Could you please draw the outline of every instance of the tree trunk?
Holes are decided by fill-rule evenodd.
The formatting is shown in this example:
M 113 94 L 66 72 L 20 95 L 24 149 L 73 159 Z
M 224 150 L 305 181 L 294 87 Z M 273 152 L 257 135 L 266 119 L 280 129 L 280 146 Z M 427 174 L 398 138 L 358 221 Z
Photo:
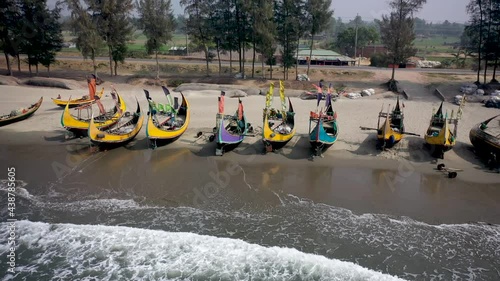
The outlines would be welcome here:
M 97 78 L 97 68 L 95 55 L 95 51 L 93 50 L 92 49 L 92 54 L 90 55 L 92 55 L 93 71 L 94 74 Z
M 274 79 L 273 78 L 273 67 L 271 63 L 270 65 L 270 80 Z
M 189 56 L 188 43 L 188 34 L 186 31 L 186 56 Z
M 205 45 L 205 51 L 206 67 L 206 75 L 209 76 L 210 76 L 209 73 L 209 52 L 208 47 L 209 46 Z
M 217 47 L 217 52 L 219 67 L 219 76 L 221 76 L 222 68 L 221 60 L 220 55 L 220 49 L 219 40 L 217 40 L 216 49 Z
M 48 78 L 49 77 L 50 79 L 50 63 L 47 67 Z
M 395 79 L 395 67 L 396 63 L 394 62 L 393 61 L 392 70 L 391 81 L 394 81 Z
M 39 74 L 39 69 L 38 64 L 37 62 L 35 66 L 36 68 L 36 76 L 40 75 Z
M 307 70 L 306 74 L 309 75 L 310 66 L 312 58 L 312 54 L 314 42 L 314 32 L 313 34 L 312 32 L 311 37 L 310 52 L 309 57 Z
M 265 69 L 264 60 L 264 56 L 265 55 L 261 54 L 261 58 L 262 70 L 262 78 L 265 79 L 266 79 L 265 74 Z
M 21 72 L 21 62 L 19 54 L 17 54 L 16 57 L 17 57 L 18 71 Z
M 298 59 L 298 55 L 300 43 L 300 35 L 297 41 L 296 60 L 295 58 L 296 64 L 295 68 L 296 74 L 296 80 L 298 80 L 298 67 L 299 63 Z
M 32 70 L 30 56 L 28 56 L 28 62 L 30 77 L 32 74 Z
M 110 67 L 110 75 L 113 76 L 113 66 L 112 51 L 112 47 L 110 46 L 108 46 L 109 59 Z
M 160 78 L 159 60 L 158 59 L 158 50 L 155 50 L 155 55 L 157 70 L 156 80 L 159 80 Z
M 480 80 L 481 62 L 481 53 L 482 47 L 483 33 L 482 28 L 483 30 L 483 13 L 482 6 L 481 2 L 479 2 L 480 18 L 480 27 L 478 47 L 478 62 L 477 79 L 476 84 L 480 85 Z
M 254 38 L 253 47 L 253 51 L 252 66 L 252 78 L 254 78 L 255 68 L 256 51 L 255 49 L 256 47 L 256 43 Z
M 13 76 L 12 69 L 10 63 L 9 55 L 5 52 L 4 53 L 6 60 L 9 76 Z
M 498 58 L 496 58 L 495 61 L 494 65 L 493 76 L 491 82 L 494 83 L 499 82 L 496 79 L 496 72 L 498 64 Z
M 232 77 L 232 51 L 231 49 L 229 53 L 230 55 L 230 68 L 229 72 L 231 77 Z
M 242 51 L 242 78 L 245 79 L 245 46 L 243 46 Z
M 484 69 L 485 67 L 484 71 L 483 78 L 483 83 L 486 84 L 487 69 L 488 67 L 488 61 L 489 60 L 485 59 L 485 63 L 484 66 L 485 64 Z
M 117 76 L 117 73 L 118 61 L 114 61 L 114 76 Z

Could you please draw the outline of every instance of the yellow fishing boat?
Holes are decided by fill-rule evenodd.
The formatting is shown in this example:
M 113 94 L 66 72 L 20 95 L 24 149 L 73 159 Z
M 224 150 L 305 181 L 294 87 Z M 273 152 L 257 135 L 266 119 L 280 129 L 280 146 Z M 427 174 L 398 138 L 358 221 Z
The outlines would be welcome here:
M 377 136 L 377 146 L 382 149 L 388 148 L 392 148 L 396 144 L 401 141 L 404 135 L 404 115 L 400 107 L 399 97 L 398 95 L 396 106 L 392 112 L 380 112 L 379 114 Z M 380 121 L 383 120 L 383 122 Z
M 155 103 L 151 98 L 148 91 L 144 90 L 147 99 L 149 103 L 149 111 L 146 129 L 146 135 L 150 141 L 152 148 L 156 148 L 157 145 L 166 144 L 175 141 L 184 134 L 188 127 L 190 120 L 190 109 L 189 104 L 185 96 L 181 93 L 182 100 L 179 107 L 177 96 L 174 100 L 173 104 L 172 104 L 170 92 L 166 87 L 162 87 L 169 103 L 165 105 Z
M 77 112 L 77 116 L 73 116 L 70 111 L 69 102 L 66 106 L 61 118 L 61 123 L 64 128 L 73 133 L 77 137 L 82 137 L 87 136 L 89 126 L 92 112 L 92 105 L 90 104 L 76 108 Z M 126 103 L 118 93 L 114 92 L 111 95 L 115 101 L 115 105 L 112 110 L 106 112 L 99 99 L 95 100 L 98 105 L 100 114 L 93 119 L 96 127 L 103 130 L 117 123 L 125 112 L 126 110 Z M 83 111 L 87 111 L 86 117 L 81 116 Z
M 85 95 L 81 98 L 72 100 L 63 100 L 60 95 L 56 98 L 52 98 L 52 101 L 57 105 L 64 108 L 68 105 L 70 109 L 71 108 L 72 108 L 88 104 L 95 102 L 96 96 L 101 99 L 104 92 L 104 88 L 102 88 L 101 92 L 97 93 L 96 92 L 96 78 L 93 74 L 92 76 L 93 77 L 88 80 L 89 94 L 90 95 Z
M 432 116 L 429 127 L 424 138 L 427 145 L 430 146 L 432 156 L 437 158 L 444 159 L 444 153 L 452 149 L 456 143 L 455 136 L 456 136 L 457 120 L 452 118 L 447 118 L 447 115 L 443 115 L 443 102 L 442 102 L 437 112 L 434 114 Z M 449 125 L 451 123 L 455 123 L 455 133 L 452 132 Z
M 131 114 L 127 111 L 118 122 L 105 130 L 101 130 L 97 127 L 93 118 L 91 118 L 88 133 L 92 144 L 96 145 L 102 148 L 112 147 L 124 145 L 134 139 L 140 131 L 143 125 L 144 116 L 141 112 L 139 103 L 137 100 L 137 109 L 135 113 Z
M 280 81 L 280 97 L 282 105 L 282 109 L 280 112 L 272 107 L 271 109 L 274 91 L 274 83 L 271 83 L 270 88 L 266 96 L 266 106 L 264 110 L 263 121 L 263 141 L 267 152 L 271 152 L 279 149 L 285 146 L 294 136 L 296 132 L 294 121 L 294 117 L 295 113 L 290 99 L 288 97 L 288 110 L 284 92 L 285 90 L 283 81 Z

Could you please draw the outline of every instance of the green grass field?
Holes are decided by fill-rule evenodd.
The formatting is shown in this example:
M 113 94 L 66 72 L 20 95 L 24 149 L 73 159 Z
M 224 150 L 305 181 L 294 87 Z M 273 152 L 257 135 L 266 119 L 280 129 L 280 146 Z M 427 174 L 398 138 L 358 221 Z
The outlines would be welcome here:
M 136 31 L 133 35 L 127 46 L 129 51 L 133 51 L 146 52 L 145 43 L 147 41 L 147 37 L 140 31 Z M 166 52 L 172 47 L 186 47 L 186 36 L 183 34 L 174 34 L 172 39 L 164 46 L 161 49 L 162 52 Z M 64 42 L 70 42 L 76 37 L 69 32 L 65 31 L 63 33 Z M 78 53 L 79 51 L 75 48 L 65 48 L 61 51 L 66 52 L 73 52 Z
M 446 37 L 438 36 L 440 37 L 422 38 L 417 38 L 415 41 L 415 46 L 418 50 L 417 55 L 420 56 L 430 56 L 434 54 L 444 53 L 449 54 L 455 53 L 457 51 L 450 45 L 445 45 L 460 42 L 460 37 Z

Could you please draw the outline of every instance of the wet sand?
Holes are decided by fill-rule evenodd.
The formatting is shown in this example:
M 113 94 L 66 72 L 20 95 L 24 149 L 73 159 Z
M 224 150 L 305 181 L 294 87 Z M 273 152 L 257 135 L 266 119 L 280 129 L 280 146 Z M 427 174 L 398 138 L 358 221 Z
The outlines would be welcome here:
M 64 140 L 64 136 L 54 132 L 22 133 L 13 135 L 0 132 L 0 139 L 3 144 L 1 149 L 2 161 L 1 169 L 6 170 L 7 166 L 16 166 L 18 179 L 28 183 L 27 190 L 32 194 L 39 195 L 56 192 L 70 196 L 76 194 L 106 199 L 132 199 L 153 206 L 191 207 L 208 210 L 268 209 L 280 205 L 283 198 L 293 196 L 332 206 L 346 208 L 358 214 L 373 213 L 398 217 L 406 216 L 416 220 L 434 224 L 483 223 L 500 224 L 500 208 L 496 199 L 500 197 L 499 174 L 485 172 L 484 183 L 473 183 L 463 180 L 461 173 L 456 179 L 448 179 L 445 175 L 434 169 L 435 164 L 427 163 L 415 164 L 387 159 L 372 159 L 366 156 L 353 157 L 339 153 L 312 161 L 306 157 L 291 160 L 280 154 L 270 154 L 248 153 L 254 148 L 243 146 L 222 157 L 213 156 L 206 151 L 213 151 L 215 143 L 187 147 L 180 142 L 154 150 L 147 149 L 147 144 L 141 139 L 127 146 L 107 151 L 97 151 L 91 148 L 87 139 Z
M 1 167 L 17 166 L 19 178 L 29 183 L 28 191 L 42 194 L 55 186 L 68 195 L 73 187 L 83 193 L 113 198 L 134 197 L 154 204 L 206 208 L 224 207 L 235 209 L 250 206 L 257 208 L 268 208 L 278 205 L 283 196 L 291 195 L 334 206 L 343 207 L 358 213 L 381 213 L 412 218 L 432 223 L 484 222 L 500 223 L 500 205 L 494 200 L 500 197 L 500 174 L 486 169 L 484 163 L 476 157 L 468 140 L 468 132 L 472 126 L 497 113 L 496 109 L 481 108 L 476 104 L 468 104 L 459 125 L 458 143 L 452 151 L 446 153 L 444 162 L 447 166 L 462 169 L 456 179 L 448 179 L 446 175 L 436 170 L 437 165 L 422 146 L 424 138 L 409 136 L 391 150 L 382 152 L 376 150 L 374 133 L 359 130 L 359 126 L 374 126 L 381 105 L 395 104 L 394 96 L 381 95 L 357 100 L 342 99 L 334 104 L 339 113 L 340 140 L 320 158 L 311 159 L 310 146 L 307 139 L 307 112 L 315 109 L 315 102 L 292 99 L 296 113 L 297 135 L 281 152 L 262 155 L 263 148 L 258 131 L 264 96 L 251 96 L 243 99 L 247 116 L 257 131 L 257 137 L 248 137 L 236 150 L 219 157 L 214 156 L 215 144 L 206 141 L 214 123 L 216 93 L 190 91 L 185 94 L 192 108 L 192 120 L 188 130 L 180 139 L 170 145 L 153 150 L 148 149 L 148 142 L 143 129 L 134 141 L 127 146 L 104 152 L 91 149 L 88 138 L 65 140 L 66 131 L 60 125 L 61 108 L 54 105 L 50 99 L 60 94 L 65 98 L 85 94 L 85 90 L 64 90 L 6 86 L 0 86 L 1 110 L 5 112 L 24 106 L 41 96 L 46 97 L 42 107 L 30 119 L 0 128 L 0 155 L 3 159 Z M 410 132 L 425 133 L 430 113 L 440 103 L 421 101 L 405 101 L 406 126 Z M 144 111 L 147 105 L 141 95 L 142 89 L 117 85 L 118 92 L 125 98 L 129 111 L 135 110 L 135 96 L 139 100 Z M 236 107 L 237 99 L 227 99 L 227 112 Z M 227 182 L 217 180 L 217 173 L 229 174 Z M 151 92 L 154 99 L 165 98 L 156 90 Z M 446 109 L 458 109 L 455 105 L 447 103 Z M 219 202 L 221 196 L 229 198 L 224 204 Z M 194 138 L 199 131 L 206 133 L 200 138 Z

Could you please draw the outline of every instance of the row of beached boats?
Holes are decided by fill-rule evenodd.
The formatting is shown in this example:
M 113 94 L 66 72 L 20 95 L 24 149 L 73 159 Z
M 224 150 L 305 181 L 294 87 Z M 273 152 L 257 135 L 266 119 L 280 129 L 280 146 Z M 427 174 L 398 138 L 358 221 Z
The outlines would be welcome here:
M 89 81 L 89 94 L 81 98 L 65 100 L 60 97 L 52 99 L 55 104 L 64 108 L 61 119 L 62 126 L 77 137 L 89 137 L 92 144 L 102 147 L 121 146 L 133 140 L 142 128 L 145 117 L 136 98 L 136 110 L 132 113 L 128 112 L 126 103 L 113 87 L 111 94 L 114 106 L 107 111 L 102 103 L 104 91 L 96 92 L 96 80 L 94 76 Z M 149 91 L 144 90 L 149 108 L 146 125 L 146 135 L 150 142 L 152 148 L 175 141 L 185 133 L 190 122 L 190 106 L 185 96 L 180 92 L 181 102 L 177 97 L 173 97 L 168 88 L 162 87 L 168 103 L 158 103 L 152 100 Z M 296 134 L 295 121 L 295 114 L 291 100 L 285 97 L 284 83 L 280 80 L 279 93 L 281 109 L 273 108 L 274 84 L 272 82 L 266 95 L 265 107 L 263 111 L 262 139 L 266 152 L 276 151 L 287 145 Z M 339 134 L 337 115 L 332 103 L 332 89 L 331 84 L 325 94 L 322 86 L 313 85 L 317 88 L 317 108 L 309 113 L 309 141 L 315 155 L 320 155 L 337 141 Z M 223 90 L 218 98 L 218 110 L 213 134 L 209 139 L 217 143 L 215 154 L 222 155 L 240 145 L 247 136 L 253 136 L 253 128 L 246 118 L 243 103 L 240 98 L 236 111 L 225 114 L 225 94 Z M 457 126 L 462 113 L 465 100 L 463 100 L 456 115 L 443 113 L 443 102 L 435 113 L 433 112 L 428 129 L 424 137 L 426 144 L 431 147 L 432 155 L 437 158 L 444 158 L 444 153 L 452 149 L 456 144 Z M 403 111 L 398 97 L 395 107 L 379 111 L 377 128 L 360 127 L 362 130 L 377 130 L 377 147 L 381 149 L 389 149 L 401 141 L 405 135 L 419 135 L 405 131 Z M 500 122 L 497 115 L 475 126 L 470 132 L 470 139 L 477 151 L 485 153 L 496 159 L 500 154 L 500 126 L 490 126 L 492 122 Z M 0 117 L 0 126 L 26 119 L 37 111 L 43 101 L 41 97 L 38 102 L 26 108 L 13 111 L 9 114 Z M 324 107 L 319 106 L 324 99 Z M 97 107 L 98 111 L 92 108 Z

